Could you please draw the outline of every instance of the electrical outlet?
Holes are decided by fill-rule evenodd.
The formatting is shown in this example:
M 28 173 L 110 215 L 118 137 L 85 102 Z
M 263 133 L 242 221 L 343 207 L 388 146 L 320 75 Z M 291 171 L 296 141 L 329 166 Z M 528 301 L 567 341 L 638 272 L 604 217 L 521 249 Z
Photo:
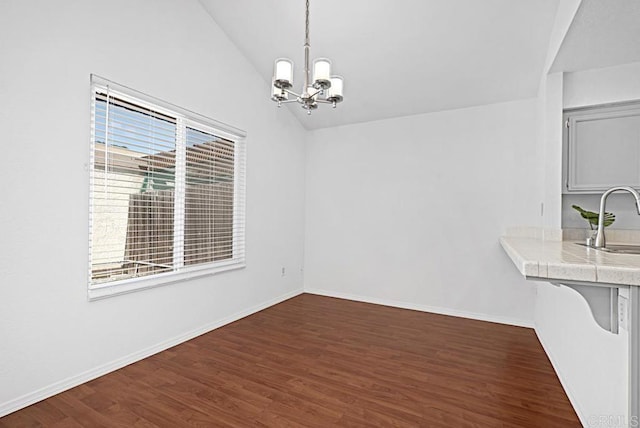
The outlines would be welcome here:
M 628 299 L 622 296 L 618 296 L 618 318 L 619 328 L 626 330 L 628 330 Z
M 281 276 L 284 277 L 286 273 L 286 271 L 285 267 L 282 267 L 281 270 Z

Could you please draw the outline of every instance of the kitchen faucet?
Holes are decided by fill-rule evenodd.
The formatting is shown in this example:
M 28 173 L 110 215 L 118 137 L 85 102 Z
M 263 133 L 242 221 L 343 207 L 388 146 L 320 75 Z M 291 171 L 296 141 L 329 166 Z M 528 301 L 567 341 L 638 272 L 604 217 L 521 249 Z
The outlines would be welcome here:
M 604 221 L 606 204 L 606 200 L 609 195 L 614 192 L 619 191 L 626 191 L 630 193 L 635 197 L 637 210 L 640 216 L 640 194 L 634 189 L 630 187 L 626 186 L 620 186 L 611 188 L 604 192 L 601 198 L 600 205 L 598 220 L 598 226 L 594 244 L 593 243 L 593 247 L 598 248 L 605 248 L 606 244 L 604 229 Z

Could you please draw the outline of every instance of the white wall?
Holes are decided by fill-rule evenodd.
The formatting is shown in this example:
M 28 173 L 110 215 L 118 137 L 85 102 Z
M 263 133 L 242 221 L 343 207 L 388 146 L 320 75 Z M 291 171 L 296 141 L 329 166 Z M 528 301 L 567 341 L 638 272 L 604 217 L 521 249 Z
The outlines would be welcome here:
M 640 62 L 635 62 L 618 66 L 565 73 L 564 78 L 563 104 L 566 109 L 611 103 L 640 100 Z
M 500 247 L 497 239 L 507 227 L 520 224 L 540 224 L 538 171 L 541 160 L 535 140 L 536 100 L 521 101 L 367 123 L 314 131 L 307 150 L 306 175 L 305 290 L 319 293 L 446 313 L 527 325 L 533 322 L 534 289 L 518 273 Z
M 588 427 L 589 422 L 601 416 L 627 417 L 627 357 L 626 332 L 616 335 L 604 331 L 596 324 L 585 301 L 577 292 L 564 286 L 559 287 L 546 283 L 538 283 L 535 307 L 535 330 L 583 424 Z M 591 103 L 605 98 L 595 93 L 587 98 L 582 94 L 584 87 L 583 82 L 590 81 L 589 85 L 616 85 L 607 79 L 601 79 L 596 83 L 593 76 L 570 77 L 571 73 L 545 74 L 542 78 L 538 98 L 539 115 L 542 119 L 538 143 L 544 149 L 545 211 L 545 227 L 556 228 L 561 227 L 562 209 L 561 199 L 562 155 L 562 109 L 580 98 L 582 103 L 589 99 Z M 548 56 L 548 66 L 550 66 L 572 21 L 580 2 L 575 0 L 562 0 L 559 6 Z
M 237 317 L 301 291 L 304 220 L 304 131 L 286 109 L 276 109 L 268 97 L 268 85 L 228 40 L 196 0 L 127 1 L 4 1 L 0 2 L 0 128 L 2 132 L 2 152 L 0 214 L 0 415 L 64 388 Z M 247 131 L 247 269 L 88 303 L 87 299 L 88 229 L 88 171 L 90 103 L 89 76 L 91 72 Z M 287 267 L 287 275 L 281 278 L 281 266 Z
M 544 228 L 549 229 L 560 229 L 561 225 L 562 195 L 562 118 L 562 90 L 563 84 L 562 73 L 554 73 L 549 75 L 542 81 L 539 97 L 543 100 L 538 106 L 542 105 L 544 111 L 539 113 L 543 119 L 541 133 L 542 140 L 538 142 L 543 146 L 544 160 Z
M 541 196 L 543 207 L 543 226 L 547 229 L 559 229 L 561 225 L 561 212 L 562 208 L 561 199 L 562 155 L 562 103 L 563 77 L 562 73 L 549 73 L 582 0 L 559 0 L 553 25 L 549 40 L 544 70 L 540 78 L 537 100 L 537 115 L 538 119 L 536 141 L 543 155 L 539 172 L 544 183 L 543 192 Z

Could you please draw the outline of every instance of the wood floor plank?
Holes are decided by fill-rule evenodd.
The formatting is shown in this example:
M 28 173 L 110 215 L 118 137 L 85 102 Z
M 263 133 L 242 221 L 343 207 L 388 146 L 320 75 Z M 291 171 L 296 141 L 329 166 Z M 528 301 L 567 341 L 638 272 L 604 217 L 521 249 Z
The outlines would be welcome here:
M 210 426 L 233 427 L 357 427 L 370 426 L 447 428 L 456 427 L 580 427 L 579 422 L 533 330 L 485 322 L 304 294 L 4 417 L 0 419 L 0 427 L 193 427 Z

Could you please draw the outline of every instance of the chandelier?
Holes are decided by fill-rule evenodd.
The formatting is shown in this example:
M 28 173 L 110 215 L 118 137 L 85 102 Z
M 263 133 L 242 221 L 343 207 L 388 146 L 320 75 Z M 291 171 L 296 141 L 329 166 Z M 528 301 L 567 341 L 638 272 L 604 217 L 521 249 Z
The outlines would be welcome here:
M 319 103 L 332 104 L 333 108 L 343 100 L 343 78 L 339 76 L 331 76 L 331 61 L 325 58 L 316 59 L 313 63 L 313 80 L 310 79 L 309 54 L 310 47 L 309 36 L 309 0 L 306 0 L 304 59 L 304 82 L 301 92 L 297 93 L 290 90 L 293 85 L 293 62 L 286 58 L 280 58 L 275 61 L 271 100 L 277 102 L 279 108 L 283 103 L 298 102 L 310 115 L 312 110 L 317 109 Z M 295 98 L 290 100 L 289 95 Z

